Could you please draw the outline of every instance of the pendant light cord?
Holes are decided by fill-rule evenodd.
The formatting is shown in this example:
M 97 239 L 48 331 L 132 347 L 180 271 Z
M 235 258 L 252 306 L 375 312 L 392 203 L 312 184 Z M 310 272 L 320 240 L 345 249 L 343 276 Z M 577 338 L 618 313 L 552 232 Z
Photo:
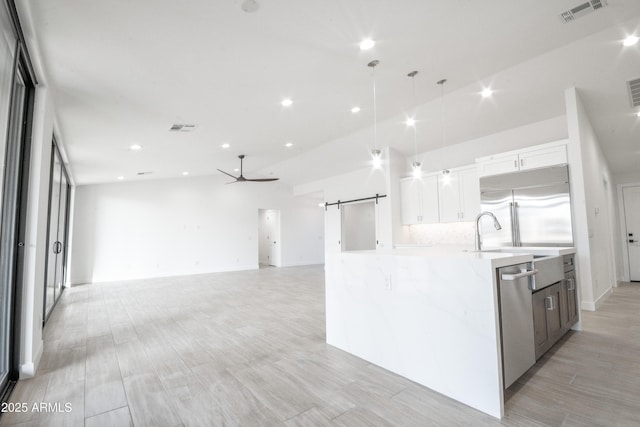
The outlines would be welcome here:
M 414 105 L 414 118 L 413 116 L 414 121 L 413 132 L 414 142 L 415 164 L 419 163 L 418 162 L 418 158 L 417 137 L 417 122 L 416 118 L 417 114 L 417 105 L 415 101 L 415 76 L 417 73 L 417 71 L 414 71 L 408 74 L 412 80 L 412 101 Z
M 372 154 L 377 157 L 379 156 L 379 152 L 377 142 L 377 109 L 376 90 L 375 67 L 379 64 L 379 60 L 373 60 L 366 65 L 372 69 L 373 89 L 373 103 L 374 125 L 374 149 L 372 150 Z
M 374 125 L 374 149 L 378 150 L 377 143 L 377 113 L 376 90 L 375 67 L 377 63 L 376 64 L 372 66 L 373 89 L 373 103 Z
M 445 116 L 446 112 L 445 108 L 444 89 L 444 85 L 446 82 L 446 78 L 441 80 L 436 83 L 441 86 L 441 101 L 442 113 L 441 122 L 442 128 L 443 150 L 443 161 L 446 161 L 446 123 Z M 443 173 L 444 171 L 448 172 L 447 168 L 443 166 Z

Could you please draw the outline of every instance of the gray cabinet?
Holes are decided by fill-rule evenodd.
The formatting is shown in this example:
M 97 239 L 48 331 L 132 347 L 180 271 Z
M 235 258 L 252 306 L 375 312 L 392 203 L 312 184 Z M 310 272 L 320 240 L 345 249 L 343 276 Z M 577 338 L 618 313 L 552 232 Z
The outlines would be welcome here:
M 577 299 L 577 284 L 574 270 L 573 272 L 566 273 L 565 279 L 562 283 L 562 301 L 564 306 L 563 326 L 564 332 L 568 331 L 577 323 L 579 316 L 579 307 Z
M 535 354 L 537 360 L 564 334 L 565 318 L 563 298 L 564 295 L 562 285 L 564 281 L 553 284 L 532 294 L 532 301 L 534 324 Z

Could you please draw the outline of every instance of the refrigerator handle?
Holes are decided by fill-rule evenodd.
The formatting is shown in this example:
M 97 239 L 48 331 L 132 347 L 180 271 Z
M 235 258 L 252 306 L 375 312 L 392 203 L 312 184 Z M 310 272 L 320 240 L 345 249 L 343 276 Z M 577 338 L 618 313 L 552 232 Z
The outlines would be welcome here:
M 510 214 L 511 232 L 512 246 L 516 246 L 516 230 L 515 211 L 514 202 L 510 202 L 509 204 L 510 208 Z
M 514 230 L 514 246 L 521 246 L 522 244 L 520 238 L 519 216 L 518 209 L 518 203 L 514 201 L 513 206 Z

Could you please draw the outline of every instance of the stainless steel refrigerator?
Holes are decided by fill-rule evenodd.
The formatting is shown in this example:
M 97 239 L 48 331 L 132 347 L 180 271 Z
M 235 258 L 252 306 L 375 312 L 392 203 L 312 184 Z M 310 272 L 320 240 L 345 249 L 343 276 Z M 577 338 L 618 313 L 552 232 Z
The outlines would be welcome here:
M 492 227 L 486 226 L 482 228 L 482 239 L 484 248 L 511 246 L 573 246 L 573 240 L 568 165 L 563 165 L 484 177 L 480 178 L 481 200 L 482 211 L 490 211 L 495 215 L 502 226 L 502 230 L 496 230 Z

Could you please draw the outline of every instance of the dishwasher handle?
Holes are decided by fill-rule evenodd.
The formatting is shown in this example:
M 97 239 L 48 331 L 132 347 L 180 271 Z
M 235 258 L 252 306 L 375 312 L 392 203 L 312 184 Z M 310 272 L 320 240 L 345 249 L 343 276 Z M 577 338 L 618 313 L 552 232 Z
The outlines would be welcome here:
M 533 269 L 531 270 L 527 270 L 520 273 L 512 274 L 502 274 L 501 276 L 501 280 L 506 281 L 512 281 L 525 277 L 533 276 L 538 273 L 538 269 Z

